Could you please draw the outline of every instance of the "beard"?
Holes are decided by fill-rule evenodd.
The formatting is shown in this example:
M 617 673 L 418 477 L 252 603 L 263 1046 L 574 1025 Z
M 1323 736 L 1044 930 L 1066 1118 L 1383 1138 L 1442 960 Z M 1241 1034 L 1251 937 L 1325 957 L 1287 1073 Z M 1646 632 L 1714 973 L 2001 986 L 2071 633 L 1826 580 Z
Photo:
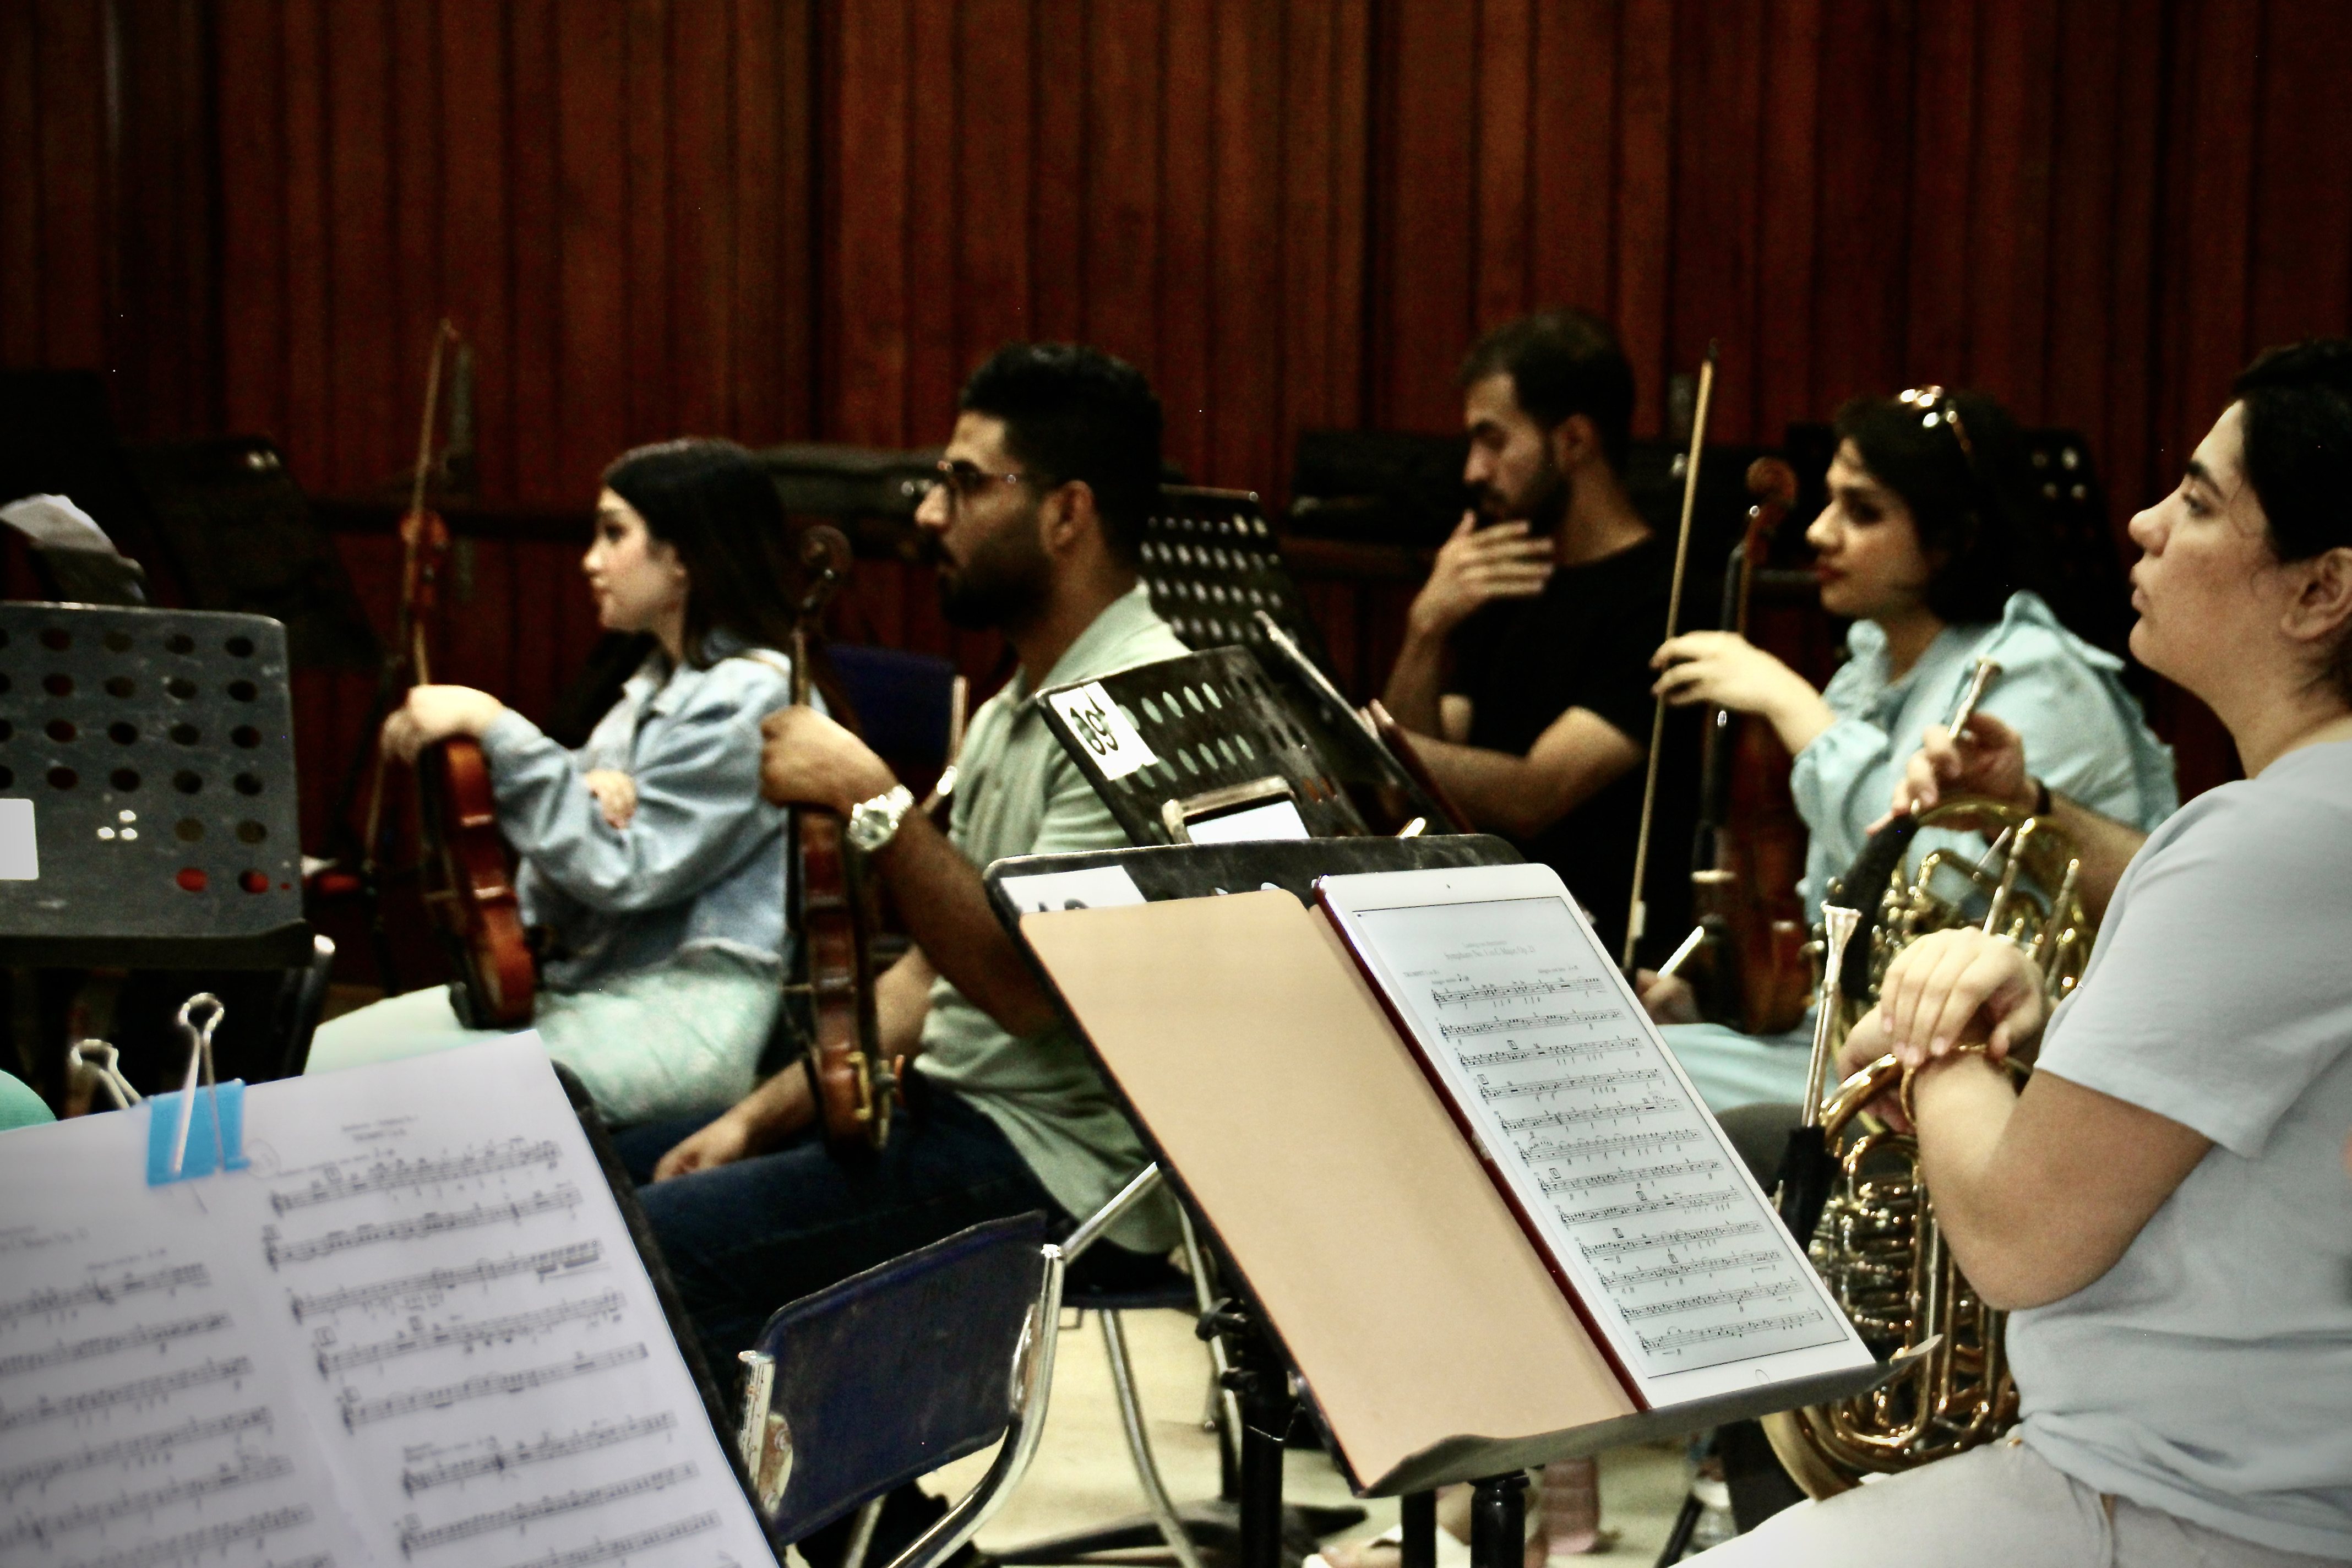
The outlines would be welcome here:
M 1473 500 L 1484 523 L 1527 521 L 1531 535 L 1544 535 L 1555 531 L 1567 513 L 1571 494 L 1570 479 L 1553 465 L 1547 453 L 1539 468 L 1514 493 L 1490 481 L 1476 488 Z
M 1050 567 L 1036 542 L 1034 517 L 1002 528 L 984 537 L 961 566 L 952 562 L 935 535 L 924 535 L 922 554 L 937 570 L 937 588 L 941 614 L 950 625 L 962 630 L 1003 630 L 1023 625 L 1042 611 L 1047 595 Z

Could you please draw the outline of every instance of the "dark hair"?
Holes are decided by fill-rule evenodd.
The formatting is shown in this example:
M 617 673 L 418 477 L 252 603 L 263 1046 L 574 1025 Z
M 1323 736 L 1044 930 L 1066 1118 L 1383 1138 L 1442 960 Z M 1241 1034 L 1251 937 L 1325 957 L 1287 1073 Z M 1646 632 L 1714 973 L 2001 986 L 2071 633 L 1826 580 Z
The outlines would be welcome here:
M 1593 423 L 1611 468 L 1622 476 L 1625 468 L 1634 398 L 1634 374 L 1612 328 L 1599 317 L 1580 310 L 1554 309 L 1529 315 L 1488 331 L 1467 351 L 1457 379 L 1462 389 L 1496 374 L 1509 374 L 1517 405 L 1541 426 L 1555 427 L 1575 414 L 1584 416 Z
M 1092 490 L 1107 543 L 1117 559 L 1129 567 L 1138 563 L 1143 524 L 1157 504 L 1160 475 L 1162 407 L 1145 377 L 1130 364 L 1094 348 L 1073 343 L 1013 343 L 1000 349 L 973 372 L 960 394 L 958 408 L 1003 421 L 1007 449 L 1044 491 L 1071 481 L 1084 481 Z
M 607 468 L 602 480 L 644 519 L 651 537 L 673 546 L 689 578 L 682 648 L 688 664 L 707 668 L 713 659 L 705 645 L 709 634 L 722 627 L 751 645 L 790 649 L 801 573 L 794 563 L 782 500 L 765 468 L 746 449 L 730 440 L 687 438 L 642 447 L 625 454 Z
M 2352 339 L 2313 339 L 2265 351 L 2232 382 L 2232 393 L 2242 405 L 2242 467 L 2264 513 L 2272 552 L 2282 564 L 2305 561 L 2336 548 L 2352 547 Z M 2352 702 L 2352 628 L 2341 633 L 2330 656 L 2328 676 L 2341 697 Z
M 1956 391 L 1931 402 L 1873 396 L 1851 400 L 1837 412 L 1833 426 L 1840 442 L 1852 441 L 1869 473 L 1900 495 L 1912 516 L 1923 552 L 1940 557 L 1926 590 L 1927 607 L 1949 625 L 1998 622 L 2011 595 L 2028 589 L 2052 601 L 2054 613 L 2083 634 L 2072 605 L 2058 602 L 2049 527 L 2029 498 L 2023 442 L 2015 423 L 1996 401 L 1979 394 Z

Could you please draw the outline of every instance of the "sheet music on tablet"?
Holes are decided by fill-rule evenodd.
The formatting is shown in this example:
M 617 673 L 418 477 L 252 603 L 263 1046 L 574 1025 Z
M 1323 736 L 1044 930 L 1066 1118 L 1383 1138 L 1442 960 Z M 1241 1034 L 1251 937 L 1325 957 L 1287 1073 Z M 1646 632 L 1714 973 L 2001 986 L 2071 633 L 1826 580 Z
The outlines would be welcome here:
M 99 1115 L 0 1138 L 0 1562 L 60 1568 L 593 1568 L 602 1563 L 745 1568 L 774 1561 L 701 1404 L 599 1167 L 533 1037 L 342 1073 L 253 1087 L 246 1101 L 247 1170 L 158 1188 L 145 1184 L 146 1110 Z
M 1550 868 L 1521 865 L 1328 878 L 1318 885 L 1322 902 L 1539 1251 L 1637 1397 L 1650 1407 L 1866 1363 L 1868 1352 L 1755 1184 Z

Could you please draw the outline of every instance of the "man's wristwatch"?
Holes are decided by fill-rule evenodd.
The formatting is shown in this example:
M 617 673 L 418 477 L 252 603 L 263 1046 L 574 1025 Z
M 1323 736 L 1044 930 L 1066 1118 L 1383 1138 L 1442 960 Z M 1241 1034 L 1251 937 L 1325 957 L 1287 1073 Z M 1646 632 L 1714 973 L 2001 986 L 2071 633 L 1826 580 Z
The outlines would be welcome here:
M 882 794 L 861 802 L 853 807 L 847 818 L 846 836 L 852 847 L 864 853 L 874 854 L 891 841 L 915 801 L 909 789 L 901 784 Z

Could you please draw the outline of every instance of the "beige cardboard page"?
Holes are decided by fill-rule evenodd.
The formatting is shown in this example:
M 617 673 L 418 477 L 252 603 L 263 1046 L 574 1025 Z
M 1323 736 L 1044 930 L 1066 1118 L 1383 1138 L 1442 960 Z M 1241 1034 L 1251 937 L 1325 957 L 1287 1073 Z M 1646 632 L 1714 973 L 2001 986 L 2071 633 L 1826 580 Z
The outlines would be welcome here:
M 1262 892 L 1025 915 L 1021 929 L 1128 1098 L 1227 1247 L 1304 1375 L 1357 1478 L 1370 1486 L 1407 1458 L 1453 1436 L 1514 1439 L 1628 1415 L 1634 1409 L 1326 921 L 1286 891 Z

